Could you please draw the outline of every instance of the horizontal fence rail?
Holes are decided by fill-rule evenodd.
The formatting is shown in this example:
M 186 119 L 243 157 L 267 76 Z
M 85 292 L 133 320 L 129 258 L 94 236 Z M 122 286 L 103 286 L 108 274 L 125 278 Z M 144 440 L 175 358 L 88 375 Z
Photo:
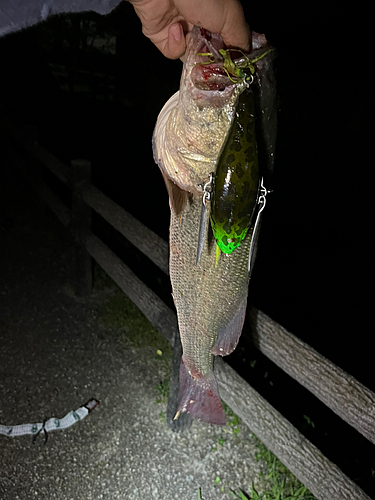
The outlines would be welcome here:
M 261 311 L 252 308 L 250 314 L 253 326 L 252 330 L 254 344 L 262 353 L 289 375 L 306 388 L 327 406 L 370 441 L 375 444 L 375 394 L 350 375 L 292 334 Z
M 89 185 L 82 192 L 82 196 L 85 202 L 108 222 L 112 226 L 124 236 L 124 237 L 153 262 L 165 273 L 169 275 L 168 256 L 168 246 L 165 241 L 113 201 L 106 196 L 98 189 L 94 185 Z
M 366 494 L 297 430 L 226 363 L 219 356 L 215 361 L 215 372 L 219 385 L 221 397 L 240 417 L 244 422 L 319 500 L 370 500 Z M 342 418 L 371 441 L 375 443 L 375 394 L 309 346 L 290 333 L 259 310 L 250 308 L 253 340 L 258 349 L 287 373 L 305 387 Z M 79 197 L 157 265 L 163 272 L 168 273 L 168 247 L 167 243 L 110 199 L 89 182 L 72 173 L 72 167 L 79 168 L 80 162 L 73 162 L 69 168 L 35 142 L 26 139 L 16 127 L 8 124 L 0 124 L 0 130 L 7 133 L 39 161 L 54 173 L 64 184 L 71 185 L 71 179 L 81 179 L 72 189 Z M 176 314 L 127 267 L 101 240 L 90 232 L 89 228 L 74 231 L 74 237 L 128 296 L 172 345 L 178 327 Z M 70 226 L 75 217 L 39 176 L 29 172 L 30 166 L 20 155 L 14 154 L 13 159 L 15 165 L 65 226 Z

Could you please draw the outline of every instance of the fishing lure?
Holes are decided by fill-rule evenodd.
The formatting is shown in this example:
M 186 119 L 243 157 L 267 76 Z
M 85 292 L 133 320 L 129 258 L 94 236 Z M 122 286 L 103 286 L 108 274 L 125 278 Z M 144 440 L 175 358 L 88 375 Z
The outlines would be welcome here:
M 217 163 L 214 179 L 210 217 L 212 230 L 218 246 L 223 253 L 230 254 L 239 246 L 246 235 L 249 228 L 257 200 L 260 180 L 259 173 L 257 145 L 255 135 L 254 96 L 250 85 L 239 95 L 233 122 Z
M 250 269 L 260 214 L 264 208 L 267 191 L 264 187 L 259 173 L 258 156 L 255 129 L 255 98 L 251 86 L 255 69 L 254 64 L 268 53 L 271 49 L 250 61 L 244 53 L 241 59 L 232 60 L 230 56 L 231 49 L 219 51 L 223 58 L 223 68 L 233 83 L 243 83 L 244 89 L 238 97 L 234 119 L 218 160 L 214 177 L 210 176 L 210 180 L 204 187 L 197 256 L 196 264 L 198 264 L 203 247 L 206 226 L 207 212 L 206 205 L 207 201 L 212 200 L 210 219 L 212 229 L 218 247 L 223 253 L 230 254 L 239 246 L 246 236 L 256 211 L 257 214 L 253 229 L 253 235 L 249 258 L 249 273 Z M 211 56 L 210 52 L 199 55 Z

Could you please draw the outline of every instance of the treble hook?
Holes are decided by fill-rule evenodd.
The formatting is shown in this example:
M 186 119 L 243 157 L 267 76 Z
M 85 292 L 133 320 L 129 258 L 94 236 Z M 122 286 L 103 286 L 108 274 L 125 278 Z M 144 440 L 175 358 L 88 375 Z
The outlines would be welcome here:
M 267 194 L 271 192 L 264 187 L 263 180 L 262 176 L 259 189 L 260 193 L 258 200 L 258 210 L 254 227 L 251 240 L 249 252 L 248 267 L 248 272 L 250 277 L 251 270 L 252 258 L 256 241 L 257 241 L 259 226 L 261 212 L 264 210 L 266 203 L 266 198 Z
M 199 229 L 198 244 L 197 250 L 196 265 L 197 266 L 200 260 L 203 249 L 205 239 L 207 223 L 207 208 L 206 203 L 211 200 L 212 195 L 213 177 L 213 173 L 210 173 L 210 178 L 208 182 L 204 185 L 203 189 L 203 193 L 201 213 Z

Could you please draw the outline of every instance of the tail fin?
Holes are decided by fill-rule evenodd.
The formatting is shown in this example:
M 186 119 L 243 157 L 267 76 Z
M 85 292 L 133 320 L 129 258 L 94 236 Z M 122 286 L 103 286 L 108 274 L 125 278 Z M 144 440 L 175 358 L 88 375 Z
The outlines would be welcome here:
M 203 377 L 195 379 L 191 377 L 181 358 L 180 373 L 180 379 L 179 404 L 178 411 L 175 418 L 182 412 L 186 411 L 196 418 L 205 422 L 218 425 L 225 425 L 226 421 L 225 415 L 222 406 L 218 391 L 217 383 L 213 374 L 208 378 Z

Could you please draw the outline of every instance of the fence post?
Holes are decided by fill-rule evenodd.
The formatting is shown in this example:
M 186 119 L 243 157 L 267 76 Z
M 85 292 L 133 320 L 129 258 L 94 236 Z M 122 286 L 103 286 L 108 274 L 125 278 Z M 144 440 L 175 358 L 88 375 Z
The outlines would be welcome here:
M 91 162 L 86 160 L 79 159 L 71 161 L 71 176 L 72 200 L 71 225 L 71 230 L 75 243 L 75 274 L 73 279 L 75 292 L 77 296 L 83 296 L 90 295 L 92 291 L 92 259 L 85 247 L 85 243 L 87 236 L 91 233 L 92 211 L 90 207 L 83 201 L 82 194 L 82 190 L 91 180 Z

